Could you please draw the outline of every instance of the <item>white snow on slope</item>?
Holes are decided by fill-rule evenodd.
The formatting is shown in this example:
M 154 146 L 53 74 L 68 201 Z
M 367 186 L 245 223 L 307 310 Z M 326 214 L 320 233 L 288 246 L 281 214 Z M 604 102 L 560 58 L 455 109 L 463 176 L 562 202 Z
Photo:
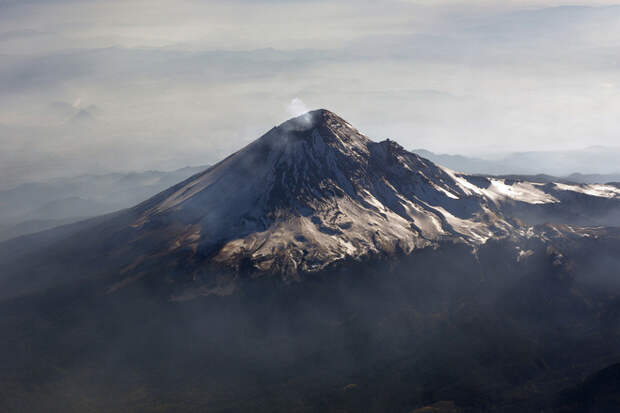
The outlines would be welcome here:
M 475 185 L 470 182 L 460 174 L 446 168 L 443 168 L 454 180 L 461 189 L 469 194 L 477 194 L 487 198 L 496 202 L 498 201 L 513 200 L 533 204 L 555 203 L 559 201 L 551 195 L 544 192 L 542 188 L 543 184 L 527 182 L 514 182 L 509 185 L 505 179 L 491 178 L 487 178 L 490 183 L 489 188 L 481 188 Z
M 506 198 L 522 202 L 533 204 L 543 204 L 560 202 L 554 197 L 546 193 L 541 189 L 542 184 L 526 182 L 516 182 L 511 185 L 506 184 L 506 180 L 501 179 L 490 179 L 491 185 L 488 189 L 483 190 L 483 194 L 488 197 L 495 200 L 503 198 L 506 199 Z
M 555 187 L 559 190 L 576 192 L 581 193 L 595 197 L 612 198 L 616 198 L 620 197 L 620 188 L 610 185 L 597 184 L 583 185 L 570 185 L 559 183 L 554 183 Z

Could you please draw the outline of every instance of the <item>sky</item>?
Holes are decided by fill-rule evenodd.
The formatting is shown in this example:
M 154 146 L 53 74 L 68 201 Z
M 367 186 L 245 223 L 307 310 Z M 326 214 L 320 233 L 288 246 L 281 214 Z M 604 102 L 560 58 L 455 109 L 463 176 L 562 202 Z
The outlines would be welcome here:
M 408 149 L 423 148 L 437 152 L 479 155 L 513 151 L 577 149 L 593 146 L 617 146 L 620 121 L 620 5 L 605 1 L 570 3 L 558 1 L 337 0 L 0 0 L 0 189 L 29 181 L 87 173 L 175 168 L 213 163 L 257 138 L 272 127 L 307 109 L 326 108 L 335 112 L 375 140 L 394 139 Z

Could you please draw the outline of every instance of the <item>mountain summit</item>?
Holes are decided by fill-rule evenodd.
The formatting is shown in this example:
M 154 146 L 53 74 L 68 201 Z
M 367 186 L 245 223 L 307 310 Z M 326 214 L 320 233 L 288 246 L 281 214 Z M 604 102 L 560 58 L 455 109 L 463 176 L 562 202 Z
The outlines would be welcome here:
M 133 225 L 137 233 L 165 234 L 166 239 L 161 251 L 153 251 L 152 255 L 183 253 L 197 267 L 216 265 L 237 271 L 243 267 L 246 271 L 277 273 L 288 276 L 320 270 L 340 261 L 401 252 L 407 253 L 446 240 L 480 243 L 492 236 L 507 235 L 512 226 L 497 213 L 495 205 L 468 181 L 404 149 L 394 141 L 373 142 L 340 117 L 327 110 L 316 110 L 290 120 L 271 130 L 257 140 L 210 168 L 136 207 L 138 217 Z

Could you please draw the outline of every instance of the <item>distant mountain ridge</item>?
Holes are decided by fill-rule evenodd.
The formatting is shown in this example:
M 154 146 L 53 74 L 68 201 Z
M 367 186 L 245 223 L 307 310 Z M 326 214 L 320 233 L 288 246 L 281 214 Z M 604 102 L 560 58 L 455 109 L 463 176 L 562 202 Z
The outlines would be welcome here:
M 172 171 L 153 171 L 88 175 L 55 179 L 45 182 L 24 183 L 11 189 L 0 191 L 0 240 L 7 239 L 43 230 L 111 212 L 132 206 L 176 183 L 206 168 L 206 165 L 196 167 L 186 167 Z
M 620 156 L 620 150 L 615 148 L 591 147 L 583 150 L 563 151 L 516 152 L 497 156 L 497 159 L 484 159 L 476 157 L 448 154 L 439 154 L 423 149 L 416 149 L 411 151 L 434 162 L 452 169 L 466 173 L 488 175 L 519 175 L 530 179 L 542 178 L 554 181 L 591 184 L 600 183 L 616 182 L 620 181 L 620 172 L 616 161 Z

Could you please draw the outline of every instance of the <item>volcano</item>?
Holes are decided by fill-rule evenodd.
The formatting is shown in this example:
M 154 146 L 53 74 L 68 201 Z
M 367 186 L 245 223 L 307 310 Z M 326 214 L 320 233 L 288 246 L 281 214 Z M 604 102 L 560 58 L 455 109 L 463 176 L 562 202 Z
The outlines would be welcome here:
M 207 294 L 230 294 L 242 279 L 270 276 L 287 282 L 298 281 L 312 274 L 344 265 L 411 254 L 416 251 L 452 243 L 468 245 L 473 253 L 489 239 L 525 239 L 542 236 L 521 219 L 542 211 L 557 217 L 566 209 L 575 220 L 575 199 L 586 198 L 584 210 L 603 202 L 608 208 L 617 207 L 620 189 L 612 185 L 589 185 L 546 184 L 461 174 L 439 166 L 407 150 L 392 140 L 372 141 L 334 113 L 323 109 L 309 112 L 275 127 L 250 144 L 209 168 L 132 208 L 66 228 L 31 237 L 47 246 L 39 255 L 49 256 L 51 269 L 66 261 L 106 280 L 108 291 L 112 292 L 145 278 L 172 291 L 171 296 L 191 297 Z M 29 268 L 30 277 L 20 276 L 15 282 L 33 289 L 40 279 L 44 286 L 54 278 L 40 274 L 40 268 Z M 11 245 L 8 256 L 19 256 Z
M 208 261 L 238 271 L 241 267 L 252 272 L 278 274 L 287 277 L 319 271 L 335 263 L 400 252 L 410 253 L 415 249 L 431 246 L 442 240 L 453 240 L 476 244 L 494 236 L 506 236 L 513 227 L 498 214 L 497 206 L 466 180 L 404 149 L 394 141 L 373 142 L 335 114 L 326 110 L 317 110 L 283 123 L 246 147 L 205 171 L 134 208 L 137 218 L 132 226 L 138 233 L 163 233 L 166 254 L 190 250 L 191 259 L 201 266 Z
M 518 178 L 466 175 L 434 164 L 389 140 L 373 142 L 331 111 L 317 110 L 287 121 L 215 165 L 129 209 L 0 243 L 0 336 L 0 411 L 270 412 L 451 411 L 476 412 L 585 411 L 584 406 L 614 412 L 617 363 L 620 358 L 620 283 L 617 276 L 620 252 L 620 191 L 619 186 L 529 182 Z

